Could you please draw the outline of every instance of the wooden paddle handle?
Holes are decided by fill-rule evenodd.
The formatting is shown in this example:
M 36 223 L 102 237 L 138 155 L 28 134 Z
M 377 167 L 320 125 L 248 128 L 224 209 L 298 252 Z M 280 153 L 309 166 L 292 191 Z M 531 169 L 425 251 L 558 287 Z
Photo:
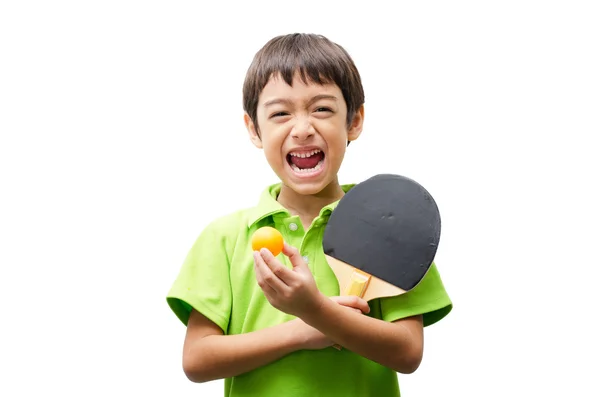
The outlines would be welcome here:
M 354 269 L 351 275 L 345 291 L 344 290 L 344 295 L 349 296 L 357 296 L 362 298 L 368 287 L 369 283 L 371 279 L 371 275 L 362 271 L 358 269 Z M 332 346 L 338 350 L 341 350 L 341 346 L 337 344 Z

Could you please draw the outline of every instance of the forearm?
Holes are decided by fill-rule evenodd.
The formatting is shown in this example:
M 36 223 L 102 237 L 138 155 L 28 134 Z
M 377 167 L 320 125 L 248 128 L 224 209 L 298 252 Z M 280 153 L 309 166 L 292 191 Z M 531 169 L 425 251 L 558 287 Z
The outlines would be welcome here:
M 294 331 L 294 325 L 291 321 L 273 327 L 245 334 L 233 335 L 210 335 L 193 340 L 185 346 L 184 359 L 184 370 L 188 378 L 194 382 L 203 382 L 235 376 L 245 373 L 270 363 L 286 355 L 302 348 L 302 341 Z
M 402 373 L 412 373 L 417 369 L 421 361 L 423 348 L 423 336 L 419 329 L 422 325 L 420 318 L 410 319 L 410 326 L 406 326 L 402 323 L 390 323 L 348 310 L 329 299 L 323 299 L 321 309 L 303 317 L 304 322 L 315 328 L 343 347 L 371 360 Z

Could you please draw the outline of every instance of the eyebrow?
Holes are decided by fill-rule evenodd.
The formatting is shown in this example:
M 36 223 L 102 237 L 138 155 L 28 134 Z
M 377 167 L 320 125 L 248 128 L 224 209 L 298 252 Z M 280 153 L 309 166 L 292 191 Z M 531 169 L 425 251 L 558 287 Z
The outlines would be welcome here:
M 326 94 L 319 94 L 321 95 L 317 95 L 309 100 L 308 105 L 323 99 L 330 99 L 336 101 L 339 99 L 335 96 Z M 264 107 L 268 107 L 277 104 L 290 104 L 291 102 L 290 100 L 281 98 L 275 98 L 277 99 L 270 100 L 264 103 Z

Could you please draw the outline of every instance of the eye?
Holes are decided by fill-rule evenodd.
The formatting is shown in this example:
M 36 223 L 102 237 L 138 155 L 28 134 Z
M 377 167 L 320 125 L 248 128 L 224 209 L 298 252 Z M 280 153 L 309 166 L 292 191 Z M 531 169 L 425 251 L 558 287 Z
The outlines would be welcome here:
M 333 111 L 329 108 L 325 107 L 320 107 L 315 110 L 317 112 L 331 112 Z
M 281 111 L 282 112 L 277 112 L 271 115 L 270 118 L 273 118 L 287 116 L 288 114 L 288 113 Z

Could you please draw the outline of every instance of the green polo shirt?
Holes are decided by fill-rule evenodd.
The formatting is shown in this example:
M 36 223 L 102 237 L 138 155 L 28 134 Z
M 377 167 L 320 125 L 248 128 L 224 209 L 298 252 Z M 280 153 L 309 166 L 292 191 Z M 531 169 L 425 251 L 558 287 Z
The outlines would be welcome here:
M 322 248 L 322 239 L 326 223 L 337 202 L 323 208 L 306 231 L 298 216 L 293 216 L 276 201 L 281 185 L 275 184 L 265 189 L 256 207 L 238 211 L 214 220 L 201 233 L 189 252 L 167 296 L 168 304 L 177 317 L 186 325 L 192 306 L 220 327 L 226 335 L 247 333 L 286 322 L 295 318 L 272 307 L 265 297 L 255 278 L 251 242 L 252 233 L 262 226 L 272 226 L 280 231 L 287 243 L 298 248 L 307 262 L 321 292 L 328 296 L 340 295 L 337 279 L 327 263 Z M 268 397 L 325 396 L 364 397 L 399 396 L 398 376 L 396 372 L 345 349 L 326 348 L 321 350 L 304 350 L 295 352 L 267 365 L 236 377 L 225 379 L 225 397 L 252 396 Z M 370 302 L 371 311 L 368 315 L 390 322 L 422 313 L 425 327 L 435 323 L 451 312 L 452 304 L 434 263 L 425 277 L 413 290 L 397 297 L 377 299 Z M 277 257 L 290 268 L 290 262 L 283 253 Z M 342 185 L 346 192 L 355 185 Z

